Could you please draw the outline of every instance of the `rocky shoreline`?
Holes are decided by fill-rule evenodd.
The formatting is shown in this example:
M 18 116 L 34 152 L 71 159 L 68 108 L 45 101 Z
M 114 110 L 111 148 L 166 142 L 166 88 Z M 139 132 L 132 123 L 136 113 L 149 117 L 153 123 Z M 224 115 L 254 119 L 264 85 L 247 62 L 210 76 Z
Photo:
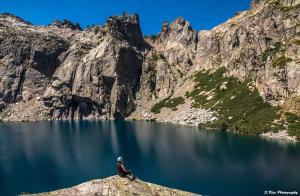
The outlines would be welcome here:
M 54 191 L 50 192 L 33 194 L 20 194 L 26 196 L 51 196 L 49 195 L 56 196 L 85 196 L 100 195 L 104 196 L 113 195 L 120 195 L 124 196 L 131 195 L 143 195 L 150 196 L 154 195 L 161 196 L 176 196 L 174 195 L 183 196 L 197 196 L 198 194 L 183 191 L 176 189 L 166 187 L 143 181 L 137 178 L 135 181 L 130 181 L 129 179 L 116 176 L 111 176 L 111 177 L 89 181 L 73 187 Z
M 287 132 L 286 130 L 282 130 L 284 131 L 275 132 L 277 133 L 273 132 L 270 132 L 264 133 L 260 135 L 261 137 L 274 140 L 278 140 L 292 142 L 299 142 L 295 136 L 290 136 Z
M 164 123 L 170 123 L 176 125 L 198 127 L 200 123 L 206 123 L 212 121 L 217 118 L 213 116 L 213 112 L 202 109 L 198 109 L 190 108 L 190 110 L 195 112 L 182 111 L 177 113 L 177 115 L 171 115 L 166 118 L 154 118 L 150 113 L 144 112 L 144 118 L 135 118 L 131 117 L 124 119 L 127 121 L 152 121 Z M 290 136 L 285 129 L 277 132 L 267 132 L 259 135 L 259 137 L 278 141 L 295 142 L 299 142 L 295 136 Z M 36 119 L 35 117 L 30 118 L 26 115 L 24 116 L 20 116 L 16 119 L 14 118 L 10 118 L 0 119 L 0 123 L 34 122 L 39 121 L 60 121 L 58 120 L 53 120 L 44 116 L 40 116 Z M 89 119 L 92 120 L 108 120 L 106 119 L 100 118 L 98 119 Z M 84 120 L 89 120 L 88 118 Z M 79 120 L 81 119 L 76 119 Z
M 281 131 L 275 132 L 268 132 L 261 134 L 258 136 L 256 137 L 260 137 L 262 138 L 276 141 L 291 142 L 300 142 L 295 136 L 290 136 L 285 129 Z M 180 125 L 189 126 L 197 127 L 199 126 L 195 124 L 191 124 L 190 121 L 185 122 L 185 121 L 178 122 L 177 120 L 177 123 L 175 118 L 174 121 L 167 121 L 161 120 L 163 121 L 158 120 L 157 122 L 167 123 L 171 123 L 176 125 Z M 216 129 L 209 128 L 208 129 L 212 131 Z M 242 133 L 238 133 L 236 134 L 240 134 Z

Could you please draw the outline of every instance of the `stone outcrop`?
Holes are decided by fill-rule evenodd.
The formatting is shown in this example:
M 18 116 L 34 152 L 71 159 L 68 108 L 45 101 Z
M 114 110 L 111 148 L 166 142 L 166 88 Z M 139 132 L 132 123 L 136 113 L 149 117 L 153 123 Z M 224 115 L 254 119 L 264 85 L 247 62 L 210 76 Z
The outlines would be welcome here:
M 72 30 L 82 30 L 82 29 L 78 23 L 74 24 L 70 21 L 68 20 L 58 21 L 60 20 L 55 20 L 50 26 L 61 28 L 68 28 Z
M 47 26 L 35 26 L 11 14 L 0 14 L 0 115 L 3 120 L 34 120 L 34 117 L 27 117 L 20 115 L 14 115 L 14 111 L 23 111 L 23 114 L 39 114 L 37 119 L 120 119 L 128 117 L 134 112 L 141 114 L 150 111 L 152 105 L 166 97 L 178 95 L 184 96 L 185 92 L 193 88 L 191 76 L 200 70 L 216 70 L 222 67 L 227 67 L 228 75 L 236 77 L 242 80 L 251 79 L 262 97 L 274 105 L 283 105 L 300 96 L 299 33 L 300 31 L 299 0 L 253 0 L 249 11 L 240 12 L 226 22 L 209 31 L 195 31 L 189 22 L 180 17 L 171 23 L 164 23 L 161 31 L 157 36 L 143 37 L 137 15 L 129 15 L 125 13 L 121 16 L 110 17 L 103 26 L 95 26 L 82 30 L 79 25 L 74 24 L 69 21 L 56 21 Z M 290 110 L 296 113 L 300 111 Z
M 150 196 L 154 195 L 163 196 L 176 196 L 174 195 L 183 196 L 195 196 L 198 194 L 195 194 L 165 187 L 143 181 L 138 179 L 134 181 L 131 181 L 126 178 L 122 178 L 118 176 L 113 176 L 103 179 L 94 180 L 75 186 L 75 187 L 63 189 L 51 192 L 35 194 L 32 194 L 32 196 L 51 196 L 49 195 L 58 196 L 85 196 L 100 195 L 104 196 L 113 195 L 129 195 L 145 195 Z
M 287 141 L 296 142 L 297 140 L 298 139 L 294 136 L 290 136 L 285 129 L 284 131 L 282 131 L 275 133 L 273 132 L 269 132 L 261 134 L 261 138 L 262 137 L 269 139 L 278 140 L 283 140 Z

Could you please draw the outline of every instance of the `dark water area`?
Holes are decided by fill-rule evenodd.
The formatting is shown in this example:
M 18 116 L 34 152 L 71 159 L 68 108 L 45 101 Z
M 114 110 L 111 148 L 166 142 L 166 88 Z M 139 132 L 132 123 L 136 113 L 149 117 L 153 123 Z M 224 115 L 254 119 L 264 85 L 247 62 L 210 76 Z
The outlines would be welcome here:
M 43 192 L 73 186 L 89 180 L 116 175 L 116 160 L 117 156 L 123 156 L 126 164 L 140 179 L 162 185 L 206 195 L 263 195 L 265 191 L 271 190 L 296 191 L 300 192 L 300 145 L 298 144 L 269 141 L 258 137 L 237 135 L 219 131 L 200 130 L 195 128 L 152 122 L 100 121 L 66 121 L 62 122 L 39 122 L 0 124 L 0 196 L 7 196 L 15 195 L 22 192 L 31 193 Z

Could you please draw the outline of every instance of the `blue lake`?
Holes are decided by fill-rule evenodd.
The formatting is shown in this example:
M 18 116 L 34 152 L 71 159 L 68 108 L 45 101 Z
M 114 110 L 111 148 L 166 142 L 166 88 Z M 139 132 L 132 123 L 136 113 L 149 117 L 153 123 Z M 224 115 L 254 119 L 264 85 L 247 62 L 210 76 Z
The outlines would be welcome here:
M 0 196 L 9 196 L 18 194 L 22 192 L 30 193 L 43 192 L 73 186 L 89 180 L 116 175 L 116 158 L 120 155 L 124 157 L 127 167 L 133 171 L 140 179 L 166 186 L 202 194 L 213 195 L 263 195 L 265 190 L 300 191 L 300 145 L 298 144 L 269 141 L 258 137 L 237 135 L 219 131 L 200 130 L 196 128 L 153 122 L 100 121 L 65 121 L 61 122 L 40 122 L 0 124 Z

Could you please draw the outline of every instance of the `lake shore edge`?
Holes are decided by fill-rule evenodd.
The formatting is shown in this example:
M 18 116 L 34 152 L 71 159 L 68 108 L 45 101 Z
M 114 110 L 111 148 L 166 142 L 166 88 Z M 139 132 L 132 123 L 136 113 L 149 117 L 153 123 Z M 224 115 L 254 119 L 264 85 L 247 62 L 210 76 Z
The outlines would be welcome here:
M 300 142 L 295 136 L 290 136 L 285 129 L 277 132 L 268 132 L 257 135 L 253 135 L 255 136 L 270 140 L 273 140 L 281 142 Z M 40 122 L 44 121 L 47 122 L 51 121 L 54 122 L 65 121 L 94 120 L 106 120 L 113 121 L 115 120 L 104 119 L 98 118 L 100 119 L 74 119 L 72 120 L 68 119 L 56 120 L 50 119 L 44 118 L 46 119 L 25 119 L 27 120 L 22 119 L 18 119 L 6 120 L 0 119 L 0 123 L 13 123 L 34 122 Z M 130 117 L 122 120 L 127 121 L 132 121 L 132 122 L 136 121 L 140 121 L 166 123 L 182 126 L 199 127 L 198 125 L 194 123 L 190 124 L 187 123 L 182 121 L 175 121 L 163 119 L 155 119 L 139 118 L 137 119 Z M 231 130 L 227 130 L 227 132 L 236 134 L 245 135 L 245 134 L 238 132 L 233 131 Z M 212 131 L 216 129 L 207 127 L 206 129 L 212 130 Z
M 266 139 L 271 140 L 273 140 L 281 142 L 300 142 L 295 136 L 290 136 L 286 130 L 280 130 L 282 131 L 274 132 L 267 132 L 257 135 L 253 134 L 253 136 L 255 136 Z M 184 122 L 176 122 L 167 120 L 155 119 L 157 120 L 147 119 L 125 119 L 128 121 L 146 121 L 153 122 L 168 123 L 181 126 L 200 127 L 196 124 L 188 124 Z M 229 129 L 225 130 L 230 133 L 232 133 L 242 135 L 247 135 L 240 132 L 233 131 Z M 216 128 L 203 127 L 203 128 L 214 131 Z

